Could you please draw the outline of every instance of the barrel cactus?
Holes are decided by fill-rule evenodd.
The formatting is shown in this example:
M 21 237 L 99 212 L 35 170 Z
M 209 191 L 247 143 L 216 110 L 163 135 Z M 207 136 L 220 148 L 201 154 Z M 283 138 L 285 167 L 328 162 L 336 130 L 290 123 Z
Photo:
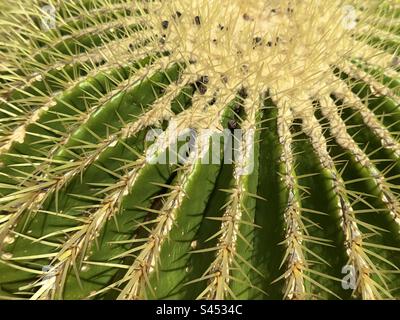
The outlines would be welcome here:
M 400 111 L 400 6 L 398 0 L 298 0 L 169 0 L 76 0 L 72 1 L 2 0 L 0 19 L 0 298 L 5 299 L 395 299 L 400 297 L 400 162 Z

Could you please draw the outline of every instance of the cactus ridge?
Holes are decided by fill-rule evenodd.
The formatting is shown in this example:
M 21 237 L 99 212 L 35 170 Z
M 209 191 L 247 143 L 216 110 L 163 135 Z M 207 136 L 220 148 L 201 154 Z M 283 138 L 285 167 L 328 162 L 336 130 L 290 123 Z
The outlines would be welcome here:
M 90 0 L 58 1 L 16 0 L 11 7 L 0 2 L 0 299 L 9 299 L 381 299 L 399 299 L 400 279 L 400 138 L 400 6 L 398 1 L 242 0 L 176 0 L 172 1 Z M 231 146 L 211 144 L 225 132 L 240 132 L 240 139 L 233 134 Z M 189 148 L 186 141 L 173 139 L 189 131 L 197 137 Z

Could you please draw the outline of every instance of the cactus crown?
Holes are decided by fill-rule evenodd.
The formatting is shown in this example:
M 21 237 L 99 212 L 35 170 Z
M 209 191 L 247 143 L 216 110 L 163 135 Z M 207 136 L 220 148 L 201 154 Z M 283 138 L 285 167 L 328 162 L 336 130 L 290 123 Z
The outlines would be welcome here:
M 400 238 L 399 158 L 400 50 L 400 7 L 397 1 L 287 0 L 212 0 L 134 1 L 128 0 L 18 1 L 1 9 L 0 56 L 0 297 L 8 299 L 148 299 L 282 299 L 358 298 L 378 299 L 399 298 Z M 213 144 L 223 133 L 235 132 L 228 145 Z M 185 135 L 191 143 L 177 138 Z

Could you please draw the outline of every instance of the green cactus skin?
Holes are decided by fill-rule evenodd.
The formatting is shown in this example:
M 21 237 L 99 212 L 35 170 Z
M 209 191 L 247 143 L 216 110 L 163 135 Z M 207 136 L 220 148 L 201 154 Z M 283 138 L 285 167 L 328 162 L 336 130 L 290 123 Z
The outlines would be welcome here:
M 0 299 L 396 299 L 400 299 L 400 139 L 400 5 L 398 1 L 286 0 L 206 0 L 134 1 L 130 0 L 14 1 L 0 1 Z M 170 150 L 185 143 L 147 137 L 157 129 L 167 134 L 183 129 L 210 130 L 212 139 L 225 130 L 238 128 L 244 136 L 232 149 L 194 141 L 209 159 L 218 154 L 219 160 L 206 165 L 198 154 L 188 150 L 189 161 L 172 162 Z M 235 147 L 242 155 L 232 163 L 226 162 Z M 155 156 L 168 158 L 166 163 L 153 162 Z M 248 164 L 253 168 L 243 174 Z

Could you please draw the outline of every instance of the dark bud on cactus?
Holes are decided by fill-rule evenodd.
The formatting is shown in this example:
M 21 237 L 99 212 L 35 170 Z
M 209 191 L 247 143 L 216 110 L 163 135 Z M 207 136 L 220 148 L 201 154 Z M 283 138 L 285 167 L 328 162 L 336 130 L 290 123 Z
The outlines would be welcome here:
M 165 21 L 162 21 L 162 28 L 164 29 L 168 29 L 169 23 L 166 19 Z

